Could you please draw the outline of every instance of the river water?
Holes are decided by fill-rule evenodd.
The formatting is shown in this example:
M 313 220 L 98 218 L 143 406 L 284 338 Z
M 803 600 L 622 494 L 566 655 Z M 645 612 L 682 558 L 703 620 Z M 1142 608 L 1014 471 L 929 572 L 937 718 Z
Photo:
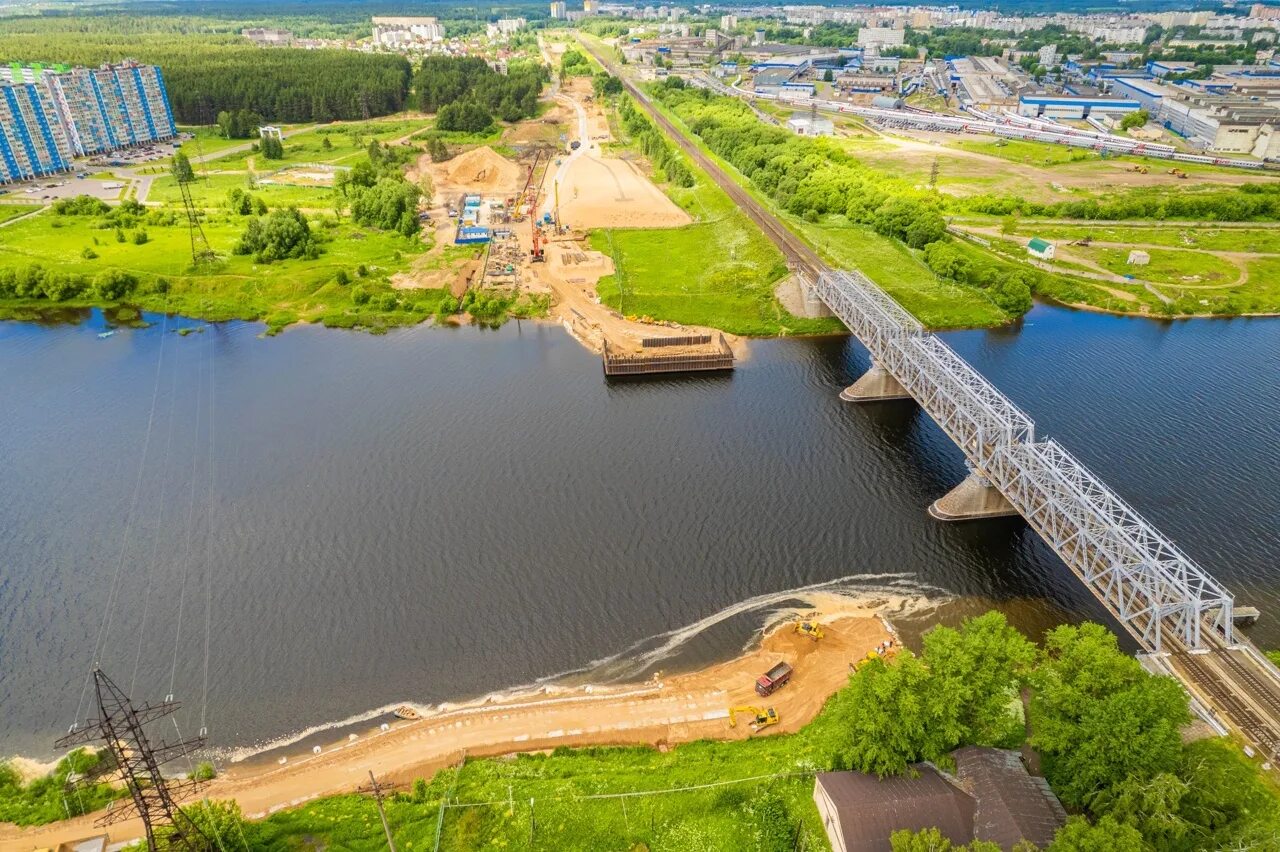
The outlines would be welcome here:
M 303 327 L 264 340 L 257 325 L 231 323 L 180 337 L 177 319 L 99 339 L 100 315 L 76 325 L 0 324 L 0 754 L 50 755 L 54 738 L 88 708 L 82 687 L 94 656 L 117 683 L 141 698 L 183 700 L 183 734 L 205 726 L 217 746 L 245 746 L 396 702 L 467 698 L 585 666 L 587 679 L 639 675 L 649 666 L 691 665 L 734 653 L 791 590 L 815 585 L 887 602 L 907 630 L 996 606 L 1028 630 L 1105 614 L 1032 532 L 1017 520 L 943 526 L 924 509 L 965 475 L 961 454 L 912 403 L 850 406 L 836 397 L 866 366 L 866 352 L 846 338 L 760 341 L 733 375 L 608 384 L 597 359 L 554 326 L 513 322 L 499 330 L 419 328 L 378 336 Z M 950 333 L 946 339 L 1060 441 L 1265 617 L 1252 634 L 1265 647 L 1280 646 L 1280 321 L 1252 320 L 1158 323 L 1039 306 L 1017 330 Z

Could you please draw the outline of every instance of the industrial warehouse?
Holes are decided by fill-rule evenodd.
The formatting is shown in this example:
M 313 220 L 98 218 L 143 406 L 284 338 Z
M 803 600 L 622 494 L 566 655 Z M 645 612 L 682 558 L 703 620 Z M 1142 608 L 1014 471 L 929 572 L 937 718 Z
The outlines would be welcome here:
M 0 185 L 70 171 L 75 157 L 86 156 L 174 138 L 177 130 L 160 68 L 131 61 L 92 69 L 59 65 L 0 65 Z

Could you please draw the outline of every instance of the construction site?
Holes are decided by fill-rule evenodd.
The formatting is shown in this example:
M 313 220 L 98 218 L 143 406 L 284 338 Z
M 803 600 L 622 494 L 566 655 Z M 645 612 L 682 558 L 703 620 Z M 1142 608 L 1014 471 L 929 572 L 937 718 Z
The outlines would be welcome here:
M 416 167 L 417 174 L 429 176 L 434 191 L 432 207 L 421 214 L 435 244 L 410 273 L 396 278 L 395 287 L 444 287 L 459 299 L 470 289 L 513 295 L 549 297 L 551 314 L 576 339 L 600 355 L 607 376 L 639 376 L 662 373 L 732 370 L 738 341 L 718 331 L 627 316 L 602 303 L 596 289 L 599 280 L 616 272 L 613 258 L 589 246 L 590 231 L 603 228 L 678 228 L 693 219 L 654 184 L 636 161 L 607 153 L 602 146 L 614 141 L 607 116 L 592 95 L 589 78 L 566 80 L 555 98 L 555 105 L 542 117 L 513 128 L 505 144 L 515 155 L 508 158 L 490 146 L 475 147 L 438 164 L 425 155 Z

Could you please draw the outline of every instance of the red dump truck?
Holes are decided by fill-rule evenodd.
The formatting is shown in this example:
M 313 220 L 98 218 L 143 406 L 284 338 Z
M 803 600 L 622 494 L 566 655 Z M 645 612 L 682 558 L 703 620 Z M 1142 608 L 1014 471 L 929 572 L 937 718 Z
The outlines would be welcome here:
M 792 666 L 784 662 L 779 662 L 766 673 L 757 679 L 755 689 L 757 693 L 763 697 L 768 696 L 789 682 L 793 672 Z

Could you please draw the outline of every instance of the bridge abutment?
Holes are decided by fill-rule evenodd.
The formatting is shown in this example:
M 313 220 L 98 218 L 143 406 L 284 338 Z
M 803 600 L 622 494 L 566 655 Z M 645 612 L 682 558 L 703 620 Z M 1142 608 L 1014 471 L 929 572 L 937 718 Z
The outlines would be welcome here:
M 990 481 L 979 472 L 970 467 L 970 473 L 959 485 L 933 503 L 928 510 L 930 515 L 937 520 L 948 522 L 1015 516 L 1019 513 Z
M 840 399 L 849 402 L 864 402 L 905 399 L 910 399 L 911 395 L 889 372 L 873 360 L 870 369 L 865 373 L 852 385 L 840 393 Z

